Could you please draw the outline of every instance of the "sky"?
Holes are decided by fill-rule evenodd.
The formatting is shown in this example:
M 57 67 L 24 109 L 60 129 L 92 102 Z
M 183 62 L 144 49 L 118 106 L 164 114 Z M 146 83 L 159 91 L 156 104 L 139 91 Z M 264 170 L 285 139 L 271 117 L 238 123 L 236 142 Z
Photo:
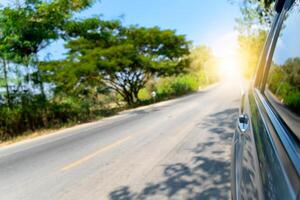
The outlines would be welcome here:
M 299 25 L 300 19 L 300 15 L 299 10 L 295 9 L 293 9 L 289 14 L 289 16 L 285 22 L 284 25 L 285 28 L 282 31 L 280 35 L 282 36 L 278 38 L 278 39 L 274 53 L 273 60 L 276 64 L 282 65 L 286 62 L 288 58 L 292 58 L 299 57 L 300 53 L 300 46 L 299 48 L 300 40 L 300 36 L 299 38 L 300 32 Z
M 101 15 L 103 19 L 119 19 L 126 25 L 133 25 L 131 24 L 148 27 L 158 26 L 164 29 L 172 29 L 176 30 L 178 34 L 182 34 L 186 35 L 187 39 L 193 42 L 194 45 L 206 45 L 214 49 L 217 54 L 234 49 L 236 36 L 234 29 L 235 23 L 235 19 L 241 15 L 238 6 L 230 4 L 228 0 L 101 0 L 91 7 L 76 15 L 76 18 L 87 18 L 93 16 Z M 42 57 L 50 53 L 52 58 L 61 58 L 65 51 L 62 46 L 62 42 L 57 42 L 42 52 Z
M 236 36 L 234 29 L 235 23 L 235 19 L 240 16 L 239 6 L 230 4 L 228 0 L 101 0 L 101 2 L 98 0 L 96 4 L 76 15 L 77 18 L 86 18 L 97 15 L 101 15 L 103 19 L 119 19 L 126 25 L 136 25 L 149 27 L 154 26 L 158 26 L 164 29 L 172 29 L 176 30 L 178 34 L 184 34 L 188 40 L 192 41 L 194 45 L 206 45 L 214 49 L 217 55 L 234 49 Z M 49 54 L 53 59 L 62 58 L 65 51 L 63 47 L 63 41 L 59 41 L 54 43 L 43 51 L 40 56 L 44 58 Z M 0 4 L 6 1 L 8 0 L 0 0 Z

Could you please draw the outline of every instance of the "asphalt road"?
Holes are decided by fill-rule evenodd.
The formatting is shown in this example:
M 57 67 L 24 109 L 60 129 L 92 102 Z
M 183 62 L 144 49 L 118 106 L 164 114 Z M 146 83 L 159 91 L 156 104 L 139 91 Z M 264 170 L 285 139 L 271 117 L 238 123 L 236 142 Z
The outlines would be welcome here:
M 50 135 L 0 148 L 0 200 L 12 200 L 16 199 L 25 200 L 70 199 L 96 200 L 111 199 L 111 200 L 178 199 L 230 199 L 230 147 L 239 105 L 240 88 L 229 82 L 223 82 L 200 92 L 177 99 L 122 113 L 117 116 L 100 121 L 72 128 Z

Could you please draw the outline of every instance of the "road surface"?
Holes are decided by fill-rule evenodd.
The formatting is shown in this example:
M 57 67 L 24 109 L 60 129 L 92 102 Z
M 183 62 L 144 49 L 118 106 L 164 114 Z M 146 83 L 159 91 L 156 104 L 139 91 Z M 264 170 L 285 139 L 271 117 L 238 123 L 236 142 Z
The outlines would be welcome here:
M 224 82 L 197 93 L 174 100 L 160 103 L 146 107 L 124 112 L 117 116 L 100 121 L 72 128 L 50 135 L 0 148 L 0 200 L 31 200 L 68 199 L 101 200 L 105 199 L 118 200 L 171 199 L 230 199 L 230 147 L 239 105 L 240 89 L 234 84 Z

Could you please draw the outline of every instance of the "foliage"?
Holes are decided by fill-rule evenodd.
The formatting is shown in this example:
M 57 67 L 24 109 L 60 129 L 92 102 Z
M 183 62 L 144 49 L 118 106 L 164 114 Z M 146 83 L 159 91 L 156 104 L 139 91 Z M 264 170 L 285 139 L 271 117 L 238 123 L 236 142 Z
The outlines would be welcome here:
M 255 72 L 256 68 L 259 58 L 261 52 L 266 39 L 267 34 L 266 31 L 258 31 L 260 32 L 249 34 L 251 35 L 240 35 L 238 39 L 239 47 L 239 53 L 241 62 L 240 64 L 244 77 L 248 79 L 252 78 Z
M 1 56 L 3 60 L 9 59 L 14 62 L 24 64 L 27 68 L 31 67 L 32 68 L 25 78 L 24 80 L 27 84 L 31 81 L 34 85 L 32 86 L 39 85 L 41 94 L 46 99 L 42 77 L 39 68 L 37 67 L 38 57 L 38 52 L 50 44 L 51 41 L 58 39 L 64 25 L 71 17 L 74 11 L 79 11 L 91 5 L 93 1 L 87 0 L 83 1 L 73 0 L 68 1 L 64 0 L 45 1 L 39 0 L 26 0 L 24 2 L 11 7 L 5 7 L 0 10 L 0 31 L 1 29 L 0 42 Z
M 239 3 L 242 16 L 236 20 L 236 28 L 240 34 L 238 39 L 240 56 L 242 71 L 244 75 L 247 79 L 252 78 L 255 72 L 259 57 L 266 39 L 267 33 L 270 27 L 272 20 L 274 16 L 274 10 L 275 0 L 243 0 L 242 2 L 235 0 L 231 0 L 231 2 Z
M 196 75 L 201 80 L 203 85 L 207 84 L 212 83 L 218 80 L 217 71 L 217 67 L 216 69 L 217 64 L 217 60 L 213 54 L 212 50 L 208 47 L 204 45 L 201 45 L 197 47 L 192 49 L 190 54 L 189 57 L 190 63 L 189 72 Z
M 269 89 L 285 104 L 293 110 L 298 113 L 300 113 L 300 58 L 292 58 L 287 60 L 284 64 L 285 65 L 280 66 L 273 64 L 271 70 L 269 80 Z
M 197 91 L 199 88 L 217 81 L 218 77 L 216 71 L 216 59 L 213 54 L 211 49 L 204 45 L 200 45 L 200 46 L 192 48 L 188 57 L 189 64 L 185 72 L 175 76 L 169 76 L 160 78 L 150 84 L 142 90 L 140 94 L 141 98 L 146 99 L 151 99 L 151 92 L 156 91 L 157 95 L 156 99 L 165 99 L 186 94 Z
M 177 96 L 189 93 L 195 91 L 197 91 L 199 87 L 199 80 L 197 76 L 190 74 L 185 74 L 187 75 L 182 75 L 175 77 L 169 77 L 160 79 L 155 86 L 158 97 L 159 98 L 164 98 L 168 97 Z
M 139 91 L 138 96 L 138 98 L 142 101 L 148 100 L 152 98 L 151 94 L 151 90 L 150 90 L 147 88 L 143 88 Z
M 285 101 L 284 99 L 286 105 L 287 105 L 293 110 L 297 113 L 300 114 L 300 93 L 299 89 L 294 89 L 289 92 L 288 96 L 285 97 Z
M 242 17 L 237 19 L 237 25 L 236 27 L 238 31 L 242 34 L 249 34 L 254 33 L 259 30 L 265 30 L 269 28 L 275 13 L 274 12 L 274 7 L 276 0 L 243 0 L 242 2 L 237 0 L 229 0 L 232 2 L 239 3 L 241 12 L 242 13 Z
M 0 106 L 0 139 L 12 137 L 25 131 L 32 130 L 43 127 L 48 127 L 48 125 L 55 122 L 57 117 L 61 122 L 66 121 L 64 116 L 69 112 L 57 112 L 57 110 L 63 111 L 64 104 L 51 102 L 46 98 L 42 76 L 37 64 L 39 51 L 46 47 L 53 41 L 59 38 L 64 31 L 64 26 L 72 17 L 73 13 L 81 10 L 91 5 L 94 1 L 86 0 L 82 1 L 76 0 L 55 0 L 51 1 L 33 0 L 26 0 L 19 4 L 17 0 L 13 6 L 0 7 L 0 51 L 1 71 Z M 41 87 L 38 93 L 36 86 Z
M 189 57 L 191 61 L 190 62 L 190 71 L 193 72 L 198 72 L 204 69 L 206 64 L 207 66 L 211 61 L 213 58 L 213 54 L 211 49 L 204 45 L 201 45 L 197 47 L 193 49 L 192 49 L 191 53 Z
M 182 71 L 186 66 L 186 60 L 182 58 L 189 53 L 189 44 L 183 35 L 176 35 L 175 31 L 169 30 L 162 30 L 157 27 L 151 28 L 147 28 L 134 26 L 126 27 L 122 26 L 119 21 L 103 21 L 98 18 L 94 18 L 81 21 L 73 21 L 66 25 L 69 39 L 66 46 L 69 50 L 68 56 L 66 60 L 57 62 L 44 63 L 44 68 L 48 74 L 62 74 L 61 78 L 55 81 L 57 85 L 65 85 L 65 83 L 71 84 L 72 87 L 86 83 L 90 86 L 94 84 L 99 85 L 103 84 L 112 90 L 120 94 L 130 106 L 137 101 L 139 92 L 151 78 L 166 75 L 175 74 Z
M 112 114 L 124 107 L 124 100 L 129 106 L 143 104 L 139 100 L 151 102 L 181 95 L 195 91 L 200 87 L 216 80 L 214 74 L 214 59 L 210 49 L 204 46 L 193 49 L 190 55 L 190 43 L 184 35 L 179 35 L 173 30 L 163 30 L 157 27 L 124 26 L 120 21 L 114 20 L 105 21 L 97 17 L 78 20 L 74 18 L 74 14 L 92 5 L 94 0 L 25 0 L 19 3 L 0 8 L 0 141 L 5 140 L 43 128 L 54 128 L 87 121 Z M 41 61 L 39 57 L 40 51 L 58 39 L 64 39 L 65 47 L 68 51 L 65 59 Z M 153 100 L 151 94 L 155 90 L 158 97 Z

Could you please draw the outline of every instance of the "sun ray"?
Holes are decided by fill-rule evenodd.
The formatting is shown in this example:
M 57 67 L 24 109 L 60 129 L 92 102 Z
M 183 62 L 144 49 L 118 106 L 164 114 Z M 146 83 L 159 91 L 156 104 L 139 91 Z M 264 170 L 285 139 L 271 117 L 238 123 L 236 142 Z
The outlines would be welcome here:
M 240 69 L 240 62 L 238 54 L 238 49 L 237 34 L 236 32 L 232 32 L 227 34 L 218 40 L 217 39 L 215 43 L 213 46 L 213 51 L 218 61 L 218 69 L 220 77 L 220 78 L 234 80 L 234 78 L 239 78 L 241 74 Z

